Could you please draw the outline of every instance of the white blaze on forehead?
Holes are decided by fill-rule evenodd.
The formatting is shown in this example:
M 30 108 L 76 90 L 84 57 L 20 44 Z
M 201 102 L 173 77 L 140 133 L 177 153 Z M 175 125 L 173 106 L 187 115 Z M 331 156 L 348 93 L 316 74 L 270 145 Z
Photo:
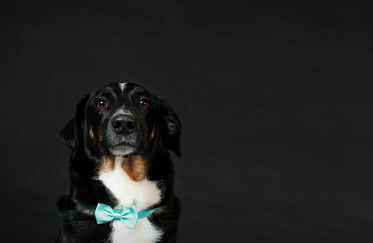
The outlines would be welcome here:
M 123 106 L 122 108 L 116 111 L 113 115 L 113 117 L 120 114 L 127 115 L 133 115 L 130 111 L 122 109 L 126 106 Z
M 122 92 L 123 94 L 123 92 L 126 87 L 127 83 L 119 83 L 119 88 L 120 88 Z

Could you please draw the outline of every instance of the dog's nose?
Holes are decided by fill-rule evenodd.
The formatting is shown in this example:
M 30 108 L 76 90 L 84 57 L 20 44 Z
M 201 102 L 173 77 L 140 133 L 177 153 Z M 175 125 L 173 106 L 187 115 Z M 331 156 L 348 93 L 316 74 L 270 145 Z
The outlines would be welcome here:
M 136 123 L 134 117 L 130 115 L 126 115 L 120 114 L 122 115 L 118 115 L 113 118 L 111 124 L 113 128 L 117 133 L 128 134 L 132 133 L 134 130 L 136 126 Z

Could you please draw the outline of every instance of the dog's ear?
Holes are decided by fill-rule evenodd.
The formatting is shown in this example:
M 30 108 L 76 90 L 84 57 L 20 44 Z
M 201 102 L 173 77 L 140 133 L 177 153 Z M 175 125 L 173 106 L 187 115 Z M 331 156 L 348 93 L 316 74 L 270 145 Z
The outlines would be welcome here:
M 72 155 L 74 159 L 79 143 L 80 138 L 81 140 L 81 135 L 83 132 L 83 125 L 85 117 L 86 109 L 85 109 L 89 96 L 86 96 L 78 103 L 76 111 L 76 116 L 68 121 L 64 128 L 60 131 L 60 135 L 63 139 L 68 147 L 73 150 L 73 154 Z
M 162 101 L 160 103 L 160 117 L 162 129 L 161 130 L 161 138 L 163 146 L 167 149 L 174 152 L 178 157 L 181 157 L 180 141 L 181 133 L 182 128 L 181 123 L 177 115 L 170 105 L 169 106 L 166 102 Z
M 77 135 L 76 126 L 76 119 L 74 118 L 68 121 L 68 122 L 65 126 L 60 132 L 60 135 L 63 139 L 65 143 L 70 149 L 74 150 L 74 148 L 77 142 L 76 139 L 77 138 L 76 133 Z

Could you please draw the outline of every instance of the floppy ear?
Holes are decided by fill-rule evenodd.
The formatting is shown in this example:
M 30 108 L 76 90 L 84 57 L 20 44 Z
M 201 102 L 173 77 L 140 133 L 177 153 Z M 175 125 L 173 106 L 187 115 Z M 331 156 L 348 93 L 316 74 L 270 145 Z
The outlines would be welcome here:
M 82 125 L 84 120 L 85 114 L 85 107 L 89 96 L 86 96 L 78 103 L 76 111 L 76 116 L 68 121 L 64 128 L 60 131 L 60 135 L 63 139 L 68 147 L 73 150 L 72 158 L 73 157 L 74 159 L 79 143 L 80 137 L 82 133 Z
M 74 118 L 68 121 L 68 122 L 65 126 L 60 132 L 60 135 L 63 139 L 68 147 L 73 150 L 77 142 L 76 140 L 77 136 L 75 135 L 77 134 L 76 127 L 76 119 Z
M 162 128 L 162 143 L 165 148 L 169 150 L 174 152 L 178 157 L 181 157 L 180 142 L 181 131 L 182 129 L 181 123 L 177 115 L 170 105 L 164 102 L 162 102 L 160 106 L 160 116 Z

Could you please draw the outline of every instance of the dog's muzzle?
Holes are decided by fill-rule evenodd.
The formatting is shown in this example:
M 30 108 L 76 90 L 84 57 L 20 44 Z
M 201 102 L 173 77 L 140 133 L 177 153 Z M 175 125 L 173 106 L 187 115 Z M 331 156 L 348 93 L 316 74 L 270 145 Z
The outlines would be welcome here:
M 135 151 L 137 139 L 137 135 L 136 130 L 137 124 L 136 120 L 134 116 L 130 114 L 118 114 L 113 116 L 113 117 L 109 122 L 107 128 L 107 138 L 109 147 L 111 151 L 114 155 L 127 155 Z

